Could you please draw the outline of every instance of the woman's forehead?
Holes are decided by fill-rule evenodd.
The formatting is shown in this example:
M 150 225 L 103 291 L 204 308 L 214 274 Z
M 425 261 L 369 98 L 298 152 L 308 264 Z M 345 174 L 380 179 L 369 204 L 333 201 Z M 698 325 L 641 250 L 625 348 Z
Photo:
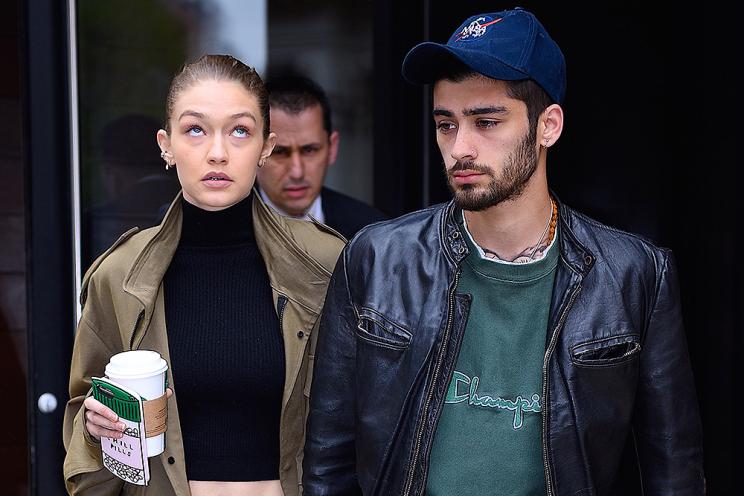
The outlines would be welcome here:
M 258 107 L 257 97 L 242 84 L 236 81 L 228 81 L 208 79 L 197 81 L 182 90 L 177 96 L 174 103 L 176 108 L 180 107 L 197 105 L 205 107 L 216 108 L 223 108 L 239 106 Z

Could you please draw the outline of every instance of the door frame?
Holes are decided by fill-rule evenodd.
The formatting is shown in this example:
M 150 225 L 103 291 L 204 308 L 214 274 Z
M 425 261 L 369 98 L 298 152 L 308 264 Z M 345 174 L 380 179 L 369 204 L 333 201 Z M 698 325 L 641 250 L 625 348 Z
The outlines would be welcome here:
M 27 299 L 28 331 L 28 374 L 27 395 L 29 446 L 29 494 L 65 494 L 61 468 L 65 452 L 62 441 L 63 416 L 68 394 L 68 378 L 75 323 L 75 286 L 72 220 L 70 114 L 68 3 L 51 0 L 29 0 L 21 3 L 20 22 L 22 36 L 24 157 L 25 167 Z M 53 394 L 57 407 L 45 414 L 38 408 L 38 398 L 45 393 Z

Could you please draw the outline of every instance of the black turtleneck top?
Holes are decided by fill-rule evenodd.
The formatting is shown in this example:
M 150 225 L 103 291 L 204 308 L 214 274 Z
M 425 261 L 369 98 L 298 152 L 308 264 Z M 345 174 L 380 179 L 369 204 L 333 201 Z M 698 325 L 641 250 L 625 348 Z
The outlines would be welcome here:
M 182 199 L 183 217 L 181 240 L 164 278 L 164 297 L 168 342 L 189 480 L 224 481 L 274 480 L 279 478 L 279 425 L 285 374 L 284 349 L 280 326 L 274 306 L 268 275 L 254 236 L 252 213 L 252 194 L 246 199 L 222 211 L 205 211 Z

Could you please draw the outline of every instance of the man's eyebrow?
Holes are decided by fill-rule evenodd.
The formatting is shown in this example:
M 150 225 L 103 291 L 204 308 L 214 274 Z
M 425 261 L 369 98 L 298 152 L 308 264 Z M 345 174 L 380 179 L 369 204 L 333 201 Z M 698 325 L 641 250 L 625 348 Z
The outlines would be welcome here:
M 433 115 L 436 116 L 453 117 L 454 114 L 451 111 L 439 108 L 434 108 L 433 111 Z
M 490 114 L 499 114 L 504 115 L 509 112 L 507 108 L 503 106 L 489 106 L 487 107 L 476 107 L 463 110 L 463 116 L 468 116 Z M 440 108 L 436 108 L 432 111 L 434 116 L 452 117 L 455 115 L 452 111 Z
M 468 116 L 487 114 L 508 114 L 508 109 L 503 106 L 490 106 L 488 107 L 479 107 L 467 109 L 463 110 L 463 115 Z

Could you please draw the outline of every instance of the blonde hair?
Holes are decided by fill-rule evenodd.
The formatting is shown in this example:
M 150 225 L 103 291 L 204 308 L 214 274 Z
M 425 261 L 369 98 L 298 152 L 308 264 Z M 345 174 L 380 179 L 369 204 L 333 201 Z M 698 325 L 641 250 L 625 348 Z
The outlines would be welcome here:
M 262 80 L 254 68 L 248 66 L 233 56 L 208 54 L 202 56 L 194 62 L 185 64 L 181 70 L 172 80 L 166 100 L 165 117 L 165 124 L 164 129 L 170 134 L 170 121 L 177 97 L 186 89 L 201 81 L 209 80 L 238 82 L 250 93 L 256 98 L 263 121 L 263 135 L 265 140 L 270 134 L 270 124 L 268 92 Z

